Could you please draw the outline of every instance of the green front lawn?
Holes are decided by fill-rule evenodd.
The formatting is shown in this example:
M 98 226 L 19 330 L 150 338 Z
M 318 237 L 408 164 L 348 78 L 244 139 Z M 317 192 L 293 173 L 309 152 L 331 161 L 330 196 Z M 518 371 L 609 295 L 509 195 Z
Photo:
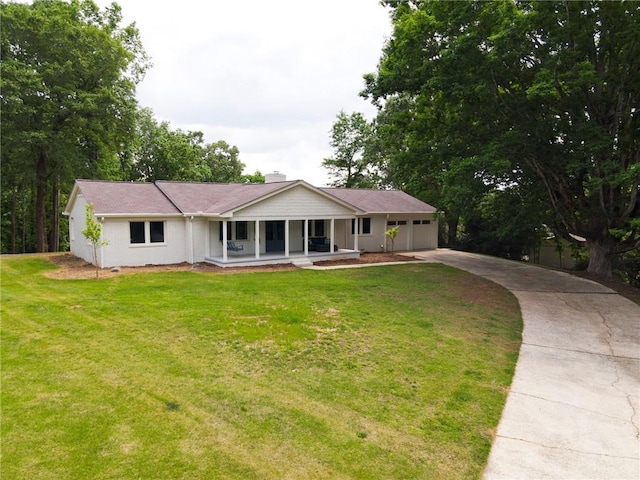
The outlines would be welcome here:
M 187 272 L 144 273 L 97 280 L 58 280 L 44 277 L 54 266 L 44 258 L 4 257 L 2 263 L 2 385 L 1 478 L 57 479 L 420 479 L 478 478 L 482 473 L 517 360 L 522 326 L 517 300 L 506 290 L 481 278 L 441 265 L 414 264 L 328 271 L 302 270 L 228 275 Z

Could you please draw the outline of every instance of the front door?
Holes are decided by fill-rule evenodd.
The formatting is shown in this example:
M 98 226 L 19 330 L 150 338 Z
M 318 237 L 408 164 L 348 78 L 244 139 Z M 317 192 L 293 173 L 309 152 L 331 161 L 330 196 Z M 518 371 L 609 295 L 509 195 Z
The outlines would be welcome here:
M 285 221 L 270 221 L 266 223 L 266 252 L 284 252 L 285 248 Z

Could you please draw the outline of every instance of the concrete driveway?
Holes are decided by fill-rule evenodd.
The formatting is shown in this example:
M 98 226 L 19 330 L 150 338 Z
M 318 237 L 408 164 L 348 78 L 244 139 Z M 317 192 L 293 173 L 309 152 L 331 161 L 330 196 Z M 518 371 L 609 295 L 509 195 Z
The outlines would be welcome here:
M 509 289 L 519 300 L 524 322 L 522 347 L 513 380 L 484 475 L 484 479 L 640 479 L 640 307 L 609 289 L 593 282 L 566 274 L 507 260 L 447 250 L 410 253 L 425 261 L 443 263 L 489 279 Z

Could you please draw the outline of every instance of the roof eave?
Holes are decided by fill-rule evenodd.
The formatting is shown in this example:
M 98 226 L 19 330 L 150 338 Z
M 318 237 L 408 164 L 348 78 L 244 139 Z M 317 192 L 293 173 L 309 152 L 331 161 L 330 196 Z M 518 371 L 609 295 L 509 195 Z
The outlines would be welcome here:
M 72 210 L 79 191 L 79 185 L 77 179 L 74 183 L 74 184 L 73 188 L 63 212 L 62 211 L 63 215 L 68 216 L 71 214 L 71 210 Z
M 420 211 L 402 210 L 400 211 L 369 211 L 365 212 L 365 215 L 415 215 L 430 214 L 434 214 L 438 211 Z
M 301 180 L 290 182 L 292 183 L 287 182 L 280 188 L 273 190 L 273 191 L 244 203 L 236 206 L 230 209 L 220 213 L 219 215 L 225 217 L 232 217 L 235 212 L 239 210 L 243 209 L 261 202 L 271 197 L 287 190 L 295 186 L 305 182 Z
M 169 217 L 174 218 L 183 218 L 187 215 L 180 213 L 139 213 L 141 212 L 133 213 L 107 213 L 95 212 L 95 217 L 114 218 L 138 218 L 159 217 L 165 218 Z
M 268 199 L 276 195 L 298 186 L 302 186 L 344 207 L 353 210 L 357 216 L 358 215 L 365 212 L 364 211 L 353 205 L 337 197 L 326 192 L 319 188 L 313 186 L 303 180 L 296 180 L 286 185 L 267 194 L 238 206 L 232 208 L 226 211 L 218 213 L 222 217 L 232 218 L 235 212 L 244 209 Z

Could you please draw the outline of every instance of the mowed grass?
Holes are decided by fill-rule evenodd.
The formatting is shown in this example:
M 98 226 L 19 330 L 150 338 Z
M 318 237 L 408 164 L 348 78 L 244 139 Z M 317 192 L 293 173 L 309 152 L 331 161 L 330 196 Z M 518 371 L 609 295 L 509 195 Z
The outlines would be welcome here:
M 144 273 L 97 280 L 55 280 L 43 275 L 55 267 L 43 258 L 5 257 L 1 260 L 2 286 L 2 460 L 2 478 L 59 479 L 465 479 L 481 477 L 517 360 L 522 328 L 518 303 L 507 290 L 477 277 L 442 265 L 413 264 L 328 271 L 301 270 L 263 273 L 223 274 L 184 272 Z

